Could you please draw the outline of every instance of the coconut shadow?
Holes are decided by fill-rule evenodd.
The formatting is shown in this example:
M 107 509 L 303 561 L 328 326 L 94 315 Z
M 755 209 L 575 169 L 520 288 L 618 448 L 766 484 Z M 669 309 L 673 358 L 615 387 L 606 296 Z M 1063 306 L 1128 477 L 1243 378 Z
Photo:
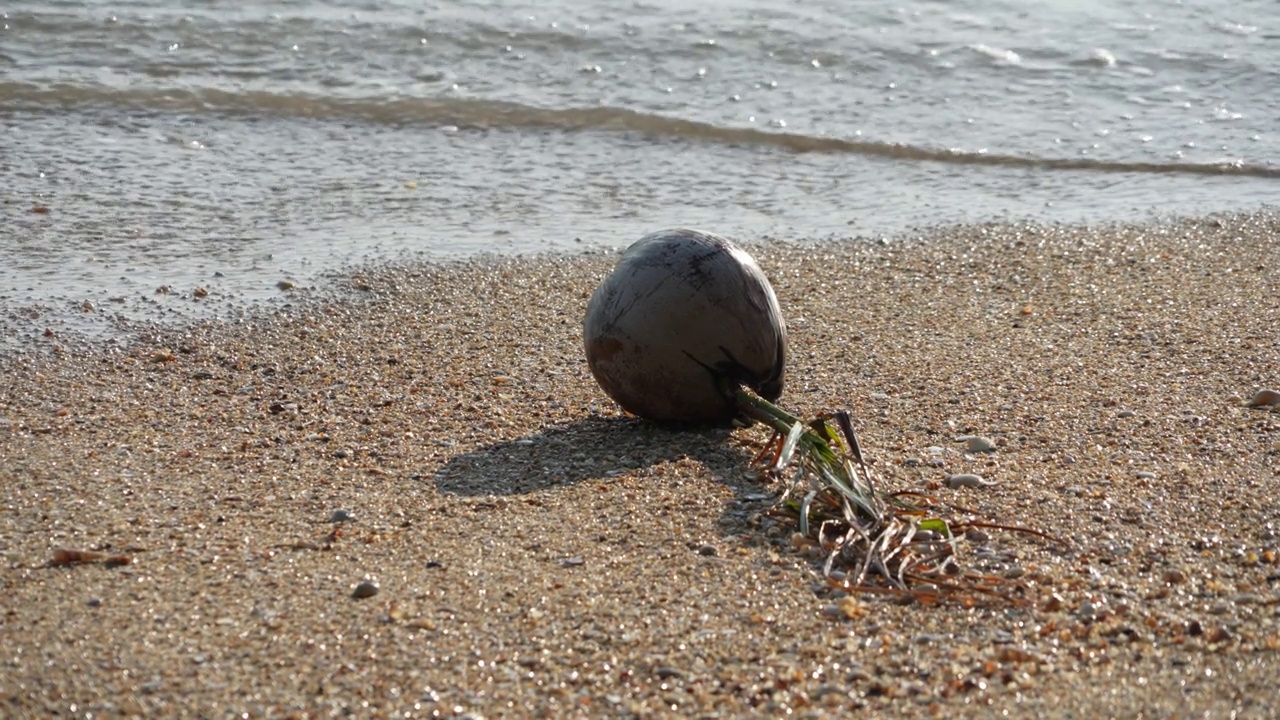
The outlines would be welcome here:
M 700 463 L 714 480 L 734 489 L 736 495 L 760 492 L 760 486 L 744 476 L 753 456 L 731 441 L 731 427 L 665 425 L 633 418 L 611 417 L 591 417 L 519 438 L 491 444 L 452 458 L 434 475 L 438 490 L 445 494 L 465 496 L 520 495 L 591 480 L 606 480 L 612 476 L 687 457 Z

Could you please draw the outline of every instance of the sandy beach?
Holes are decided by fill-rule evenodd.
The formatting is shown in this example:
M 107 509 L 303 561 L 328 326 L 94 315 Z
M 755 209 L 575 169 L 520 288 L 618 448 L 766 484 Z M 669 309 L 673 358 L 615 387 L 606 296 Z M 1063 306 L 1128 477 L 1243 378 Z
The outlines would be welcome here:
M 591 380 L 580 344 L 586 299 L 617 257 L 598 254 L 352 271 L 338 299 L 299 294 L 294 307 L 250 320 L 144 333 L 137 342 L 89 347 L 61 337 L 32 338 L 33 351 L 6 358 L 0 405 L 0 649 L 0 717 L 122 717 L 843 717 L 855 712 L 908 717 L 1274 717 L 1280 714 L 1280 412 L 1245 406 L 1258 389 L 1280 389 L 1280 217 L 1261 213 L 1140 227 L 989 226 L 938 230 L 895 240 L 748 245 L 774 284 L 790 327 L 791 355 L 782 406 L 802 415 L 847 408 L 879 477 L 891 487 L 926 492 L 995 523 L 1033 527 L 1055 539 L 994 530 L 961 540 L 961 565 L 1025 580 L 1027 604 L 924 606 L 830 589 L 814 559 L 792 548 L 790 525 L 765 514 L 780 487 L 762 482 L 749 463 L 770 436 L 763 428 L 674 431 L 624 416 Z M 951 489 L 944 481 L 953 473 L 979 473 L 994 485 Z M 130 560 L 60 565 L 65 549 Z M 963 435 L 991 437 L 996 453 L 967 454 Z

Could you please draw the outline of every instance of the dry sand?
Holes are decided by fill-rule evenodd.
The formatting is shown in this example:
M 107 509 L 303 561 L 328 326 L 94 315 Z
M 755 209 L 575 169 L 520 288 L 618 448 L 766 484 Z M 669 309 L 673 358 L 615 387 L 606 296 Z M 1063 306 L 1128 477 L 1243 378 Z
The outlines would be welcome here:
M 847 407 L 884 483 L 971 506 L 990 520 L 1041 528 L 1059 541 L 1001 532 L 961 543 L 966 567 L 1024 575 L 1035 607 L 924 607 L 826 589 L 815 563 L 789 547 L 790 528 L 764 516 L 770 492 L 747 468 L 769 434 L 761 428 L 674 432 L 621 416 L 590 379 L 579 343 L 585 301 L 616 256 L 500 261 L 449 267 L 366 271 L 352 277 L 350 298 L 312 301 L 259 321 L 154 334 L 127 348 L 86 348 L 52 337 L 42 352 L 8 358 L 0 410 L 0 584 L 0 716 L 440 716 L 835 717 L 854 711 L 903 716 L 1264 717 L 1280 715 L 1280 528 L 1280 412 L 1244 407 L 1255 390 L 1280 384 L 1280 218 L 1257 214 L 1142 228 L 973 227 L 895 241 L 754 246 L 753 252 L 774 282 L 791 326 L 792 356 L 783 405 L 803 415 Z M 50 566 L 59 548 L 130 555 L 132 565 Z M 966 456 L 957 436 L 993 437 L 997 453 Z M 950 489 L 946 477 L 976 471 L 998 485 Z M 376 596 L 356 600 L 352 589 L 367 578 L 380 586 Z

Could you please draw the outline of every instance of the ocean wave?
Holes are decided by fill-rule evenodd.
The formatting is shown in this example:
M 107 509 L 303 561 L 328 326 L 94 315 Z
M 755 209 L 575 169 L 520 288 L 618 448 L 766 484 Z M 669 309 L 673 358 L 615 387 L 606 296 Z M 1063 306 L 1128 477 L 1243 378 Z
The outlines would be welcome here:
M 727 126 L 616 107 L 546 108 L 505 101 L 457 97 L 346 98 L 299 93 L 173 88 L 116 88 L 75 84 L 34 85 L 29 83 L 0 81 L 0 111 L 41 111 L 90 106 L 108 106 L 140 111 L 327 119 L 355 119 L 378 124 L 416 124 L 455 127 L 460 130 L 481 129 L 537 129 L 572 132 L 587 131 L 637 133 L 656 138 L 775 149 L 799 153 L 827 153 L 959 165 L 1115 173 L 1239 176 L 1280 179 L 1280 165 L 1242 162 L 1129 161 L 1092 158 L 1057 158 L 969 151 L 926 146 Z

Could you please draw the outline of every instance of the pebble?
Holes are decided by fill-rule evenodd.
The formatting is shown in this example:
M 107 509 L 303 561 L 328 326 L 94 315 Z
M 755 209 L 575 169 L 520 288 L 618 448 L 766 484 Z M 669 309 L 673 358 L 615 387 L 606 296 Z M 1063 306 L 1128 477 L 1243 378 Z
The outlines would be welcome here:
M 1154 479 L 1158 476 L 1156 473 L 1147 471 L 1141 471 L 1136 473 L 1136 477 L 1140 479 Z
M 283 279 L 277 282 L 277 287 L 282 290 L 290 290 L 294 288 L 296 284 L 291 280 Z
M 378 594 L 380 590 L 379 586 L 375 583 L 371 581 L 365 581 L 358 584 L 354 589 L 352 593 L 352 598 L 361 599 L 372 597 Z
M 1095 619 L 1098 613 L 1098 609 L 1090 600 L 1086 600 L 1081 603 L 1076 614 L 1081 620 L 1089 621 Z
M 981 436 L 962 436 L 956 439 L 965 443 L 967 452 L 978 453 L 994 452 L 997 448 L 995 442 L 989 438 Z
M 1248 407 L 1268 407 L 1280 405 L 1280 392 L 1270 389 L 1262 389 L 1254 394 L 1247 404 Z
M 350 522 L 355 520 L 355 516 L 349 510 L 343 509 L 338 509 L 333 512 L 330 518 L 330 522 L 340 523 L 343 522 Z
M 1121 410 L 1117 415 L 1118 418 L 1130 418 L 1135 417 L 1137 413 L 1132 410 Z
M 949 477 L 947 481 L 948 487 L 955 489 L 963 487 L 971 488 L 980 487 L 989 487 L 997 484 L 996 482 L 987 480 L 978 475 L 969 473 L 961 473 Z
M 715 556 L 717 553 L 717 548 L 711 544 L 703 544 L 697 548 L 697 553 L 702 556 Z

